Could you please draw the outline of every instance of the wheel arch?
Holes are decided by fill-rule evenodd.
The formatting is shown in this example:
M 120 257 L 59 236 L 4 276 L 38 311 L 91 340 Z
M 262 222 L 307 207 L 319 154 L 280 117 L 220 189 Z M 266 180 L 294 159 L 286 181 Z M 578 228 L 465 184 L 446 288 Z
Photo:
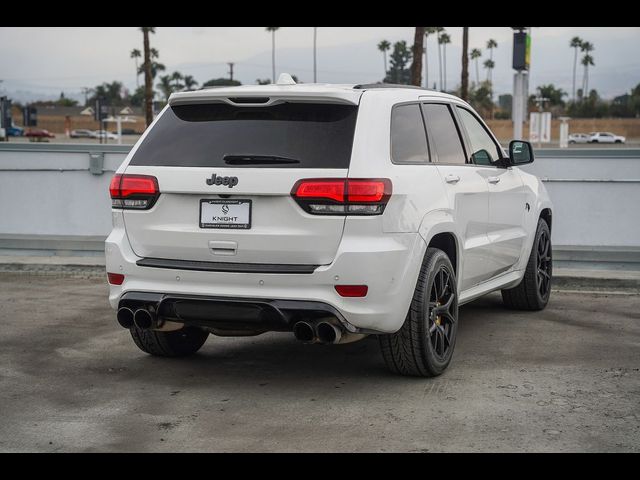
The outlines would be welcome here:
M 458 276 L 458 260 L 459 256 L 458 251 L 458 242 L 455 235 L 451 232 L 441 232 L 432 236 L 426 247 L 436 248 L 442 250 L 449 258 L 454 269 L 454 273 Z
M 549 207 L 547 207 L 542 209 L 540 213 L 539 218 L 545 220 L 549 228 L 550 233 L 552 230 L 552 209 Z

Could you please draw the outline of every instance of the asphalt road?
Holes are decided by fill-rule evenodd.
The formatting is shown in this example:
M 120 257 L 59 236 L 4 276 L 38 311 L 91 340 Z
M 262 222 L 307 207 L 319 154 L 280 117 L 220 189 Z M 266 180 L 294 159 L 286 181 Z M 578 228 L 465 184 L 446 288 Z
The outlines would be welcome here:
M 198 355 L 186 360 L 170 360 L 148 357 L 136 349 L 127 332 L 118 327 L 107 303 L 107 286 L 100 280 L 1 274 L 0 279 L 0 451 L 340 451 L 399 451 L 422 452 L 457 451 L 640 451 L 640 296 L 573 293 L 555 293 L 547 310 L 541 313 L 516 313 L 505 310 L 496 294 L 462 308 L 457 349 L 450 369 L 438 379 L 403 378 L 386 373 L 375 338 L 344 346 L 304 346 L 287 334 L 269 334 L 254 338 L 226 339 L 211 337 Z

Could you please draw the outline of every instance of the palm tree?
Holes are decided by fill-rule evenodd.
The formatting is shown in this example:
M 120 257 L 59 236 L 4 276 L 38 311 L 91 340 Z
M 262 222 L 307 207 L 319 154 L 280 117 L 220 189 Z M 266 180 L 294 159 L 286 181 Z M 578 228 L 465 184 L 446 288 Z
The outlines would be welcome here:
M 588 86 L 589 88 L 589 75 L 588 71 L 590 66 L 594 66 L 594 60 L 591 55 L 587 53 L 582 59 L 581 63 L 584 67 L 583 90 L 583 99 L 588 97 L 589 93 Z
M 468 98 L 468 63 L 469 59 L 468 48 L 468 41 L 469 27 L 463 27 L 463 36 L 462 59 L 461 88 L 461 98 L 466 101 Z
M 411 84 L 415 86 L 421 86 L 422 81 L 421 77 L 422 71 L 422 60 L 424 44 L 424 37 L 425 27 L 415 27 L 414 42 L 412 50 L 413 60 L 411 67 Z
M 493 39 L 489 39 L 487 43 L 487 50 L 488 48 L 490 54 L 491 66 L 488 71 L 488 81 L 492 83 L 492 71 L 495 67 L 495 63 L 493 61 L 493 49 L 498 47 L 496 46 L 498 46 L 497 42 Z M 486 63 L 485 61 L 485 65 L 486 67 Z
M 276 31 L 280 29 L 280 27 L 266 27 L 266 31 L 271 32 L 272 36 L 272 83 L 276 83 L 276 73 L 275 52 L 275 35 Z
M 193 90 L 194 88 L 198 86 L 198 82 L 195 80 L 193 76 L 189 75 L 185 75 L 183 78 L 184 84 L 185 89 L 189 91 Z
M 386 40 L 382 40 L 377 46 L 378 50 L 382 52 L 383 53 L 384 67 L 384 75 L 386 78 L 388 69 L 387 66 L 387 51 L 390 50 L 391 46 L 390 42 Z
M 171 94 L 174 90 L 174 86 L 172 83 L 172 76 L 168 75 L 160 76 L 160 83 L 157 84 L 158 89 L 162 92 L 165 98 L 167 102 Z
M 451 43 L 451 39 L 449 33 L 442 33 L 439 38 L 439 43 L 442 44 L 443 54 L 443 64 L 444 68 L 443 72 L 443 79 L 444 91 L 446 91 L 447 85 L 447 78 L 446 55 L 446 45 Z
M 443 84 L 442 63 L 442 51 L 441 44 L 442 46 L 441 38 L 441 34 L 445 31 L 444 27 L 435 27 L 437 35 L 438 47 L 439 70 L 439 89 L 443 91 Z
M 149 39 L 149 33 L 155 33 L 155 27 L 139 27 L 143 34 L 144 67 L 145 85 L 145 114 L 147 127 L 153 122 L 153 83 L 151 65 L 151 53 Z
M 470 56 L 471 60 L 475 60 L 476 79 L 476 83 L 478 84 L 480 83 L 479 76 L 479 64 L 478 60 L 482 55 L 481 49 L 475 48 L 471 51 Z
M 183 86 L 180 82 L 183 78 L 183 76 L 179 71 L 174 71 L 171 75 L 171 80 L 173 84 L 174 91 L 179 90 L 183 88 Z
M 483 64 L 484 67 L 487 71 L 487 82 L 491 83 L 491 70 L 495 67 L 495 63 L 491 59 L 487 59 Z
M 573 73 L 572 96 L 574 103 L 576 99 L 576 75 L 578 56 L 578 49 L 582 47 L 583 41 L 581 38 L 576 36 L 571 39 L 570 44 L 570 48 L 574 48 L 574 56 Z
M 586 54 L 582 59 L 581 63 L 584 67 L 583 84 L 583 98 L 586 98 L 588 95 L 588 70 L 590 65 L 594 67 L 594 59 L 590 54 L 595 48 L 591 42 L 586 41 L 581 44 L 581 51 Z
M 489 39 L 487 43 L 487 47 L 485 47 L 489 50 L 490 54 L 490 60 L 493 60 L 493 50 L 495 47 L 496 49 L 498 45 L 495 39 Z
M 142 55 L 140 50 L 138 49 L 133 49 L 130 53 L 130 58 L 133 58 L 135 62 L 136 74 L 136 86 L 138 89 L 139 85 L 139 81 L 138 60 Z
M 428 36 L 437 33 L 437 27 L 425 27 L 425 41 L 424 45 L 425 63 L 425 87 L 427 88 L 429 87 L 428 70 L 427 46 L 427 44 Z

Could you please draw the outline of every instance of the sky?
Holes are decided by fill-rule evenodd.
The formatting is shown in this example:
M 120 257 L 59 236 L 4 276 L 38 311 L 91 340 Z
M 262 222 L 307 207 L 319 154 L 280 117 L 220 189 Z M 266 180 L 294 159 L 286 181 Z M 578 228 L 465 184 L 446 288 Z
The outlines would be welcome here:
M 81 87 L 92 87 L 106 81 L 120 80 L 132 92 L 136 85 L 135 65 L 129 54 L 134 47 L 142 50 L 142 33 L 135 27 L 0 27 L 0 93 L 20 102 L 58 98 L 62 91 L 67 97 L 82 99 Z M 552 83 L 568 92 L 572 89 L 573 50 L 569 48 L 570 38 L 578 36 L 593 43 L 595 64 L 590 71 L 590 89 L 595 88 L 604 99 L 621 95 L 640 83 L 640 27 L 533 27 L 532 34 L 530 89 L 542 84 Z M 159 50 L 160 60 L 167 68 L 167 74 L 176 71 L 193 76 L 201 83 L 213 78 L 228 76 L 227 62 L 234 62 L 234 78 L 245 84 L 271 77 L 271 37 L 264 27 L 158 27 L 151 39 L 152 46 Z M 324 83 L 367 83 L 380 81 L 384 75 L 382 54 L 376 47 L 380 40 L 413 42 L 413 27 L 318 27 L 318 81 Z M 282 27 L 276 34 L 276 71 L 294 74 L 303 82 L 313 81 L 313 27 Z M 487 78 L 481 63 L 488 58 L 486 43 L 490 37 L 499 44 L 493 55 L 496 66 L 493 73 L 494 89 L 497 94 L 512 93 L 513 73 L 511 66 L 513 31 L 508 27 L 470 27 L 470 48 L 481 48 L 480 78 Z M 460 83 L 462 27 L 445 27 L 452 40 L 446 50 L 447 89 L 455 88 Z M 428 37 L 427 48 L 430 88 L 438 76 L 438 57 L 435 37 Z M 470 79 L 475 82 L 476 72 L 474 64 L 470 62 Z M 578 85 L 583 77 L 579 66 Z

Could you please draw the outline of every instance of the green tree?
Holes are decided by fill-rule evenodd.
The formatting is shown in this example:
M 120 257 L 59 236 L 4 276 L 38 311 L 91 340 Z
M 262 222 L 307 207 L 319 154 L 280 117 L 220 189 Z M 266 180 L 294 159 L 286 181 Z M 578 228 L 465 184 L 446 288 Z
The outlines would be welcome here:
M 489 39 L 486 47 L 489 51 L 489 53 L 490 59 L 489 57 L 491 67 L 488 68 L 488 81 L 492 83 L 492 72 L 495 67 L 495 63 L 493 60 L 493 50 L 498 47 L 498 46 L 497 42 L 493 39 Z M 487 64 L 487 62 L 485 62 L 485 67 Z
M 103 99 L 106 104 L 112 106 L 117 106 L 124 105 L 122 93 L 123 84 L 117 80 L 112 82 L 105 82 L 95 87 L 92 95 L 88 100 L 89 104 L 91 105 L 95 104 L 96 99 L 100 98 Z
M 475 64 L 476 76 L 476 83 L 478 84 L 480 83 L 479 66 L 479 59 L 482 55 L 481 49 L 475 48 L 471 50 L 470 56 L 471 60 L 473 60 Z
M 167 102 L 174 89 L 174 85 L 172 82 L 172 77 L 169 75 L 164 75 L 159 78 L 160 82 L 156 85 L 157 87 L 163 95 Z
M 131 106 L 138 107 L 143 107 L 144 105 L 145 86 L 140 86 L 135 90 L 133 94 L 129 96 L 129 102 Z
M 179 72 L 178 71 L 174 71 L 171 75 L 170 77 L 172 82 L 173 90 L 174 91 L 178 91 L 183 90 L 184 86 L 181 82 L 182 78 L 183 80 L 183 75 Z
M 266 27 L 266 31 L 270 32 L 272 36 L 272 83 L 276 83 L 277 79 L 276 78 L 276 59 L 275 55 L 276 50 L 275 41 L 275 35 L 276 31 L 280 29 L 280 27 Z
M 425 27 L 415 27 L 414 38 L 414 43 L 412 49 L 412 54 L 413 60 L 411 66 L 411 84 L 415 86 L 421 86 L 422 80 L 422 62 L 424 46 L 424 37 Z
M 410 83 L 410 71 L 407 67 L 412 58 L 412 54 L 407 45 L 406 41 L 399 41 L 394 44 L 392 53 L 390 56 L 390 67 L 387 73 L 387 76 L 384 81 L 386 83 L 393 83 L 406 85 Z
M 268 85 L 270 82 L 270 80 L 268 79 L 256 79 L 256 84 L 259 85 Z
M 581 38 L 576 36 L 571 39 L 570 44 L 570 48 L 574 49 L 573 77 L 572 90 L 572 100 L 576 102 L 576 75 L 578 56 L 578 49 L 582 48 L 583 41 Z
M 487 59 L 483 64 L 484 67 L 487 71 L 487 75 L 486 82 L 491 83 L 491 72 L 494 67 L 495 67 L 495 63 L 491 59 Z
M 387 64 L 387 51 L 391 49 L 391 44 L 387 40 L 383 40 L 377 44 L 377 49 L 383 53 L 384 69 L 385 74 L 386 76 L 388 62 Z
M 155 27 L 139 27 L 143 34 L 144 69 L 145 87 L 145 118 L 147 127 L 153 122 L 153 97 L 154 96 L 151 58 L 151 51 L 149 35 L 155 33 Z
M 231 86 L 238 86 L 242 85 L 240 81 L 235 80 L 231 80 L 228 78 L 219 78 L 215 79 L 212 79 L 202 84 L 202 87 L 210 87 Z M 258 83 L 261 85 L 266 85 L 272 82 L 268 79 L 262 80 L 262 83 Z
M 494 106 L 493 103 L 491 85 L 487 80 L 478 84 L 472 85 L 469 94 L 469 102 L 476 111 L 484 118 L 489 118 L 492 114 Z
M 565 103 L 563 97 L 567 96 L 566 92 L 560 88 L 556 88 L 552 83 L 547 85 L 542 85 L 537 87 L 537 92 L 540 97 L 547 98 L 549 99 L 549 105 L 553 107 L 554 106 L 564 107 Z
M 595 50 L 595 48 L 591 42 L 586 41 L 581 44 L 581 51 L 585 54 L 581 60 L 581 64 L 584 68 L 583 81 L 583 92 L 588 92 L 589 74 L 589 67 L 595 65 L 593 56 L 589 53 Z
M 451 36 L 447 33 L 441 33 L 439 37 L 439 44 L 442 45 L 443 67 L 443 91 L 446 91 L 447 87 L 447 77 L 446 54 L 446 45 L 451 43 Z
M 136 87 L 139 87 L 139 76 L 140 72 L 139 71 L 138 60 L 142 55 L 140 50 L 138 49 L 133 49 L 130 53 L 130 58 L 133 58 L 135 62 L 136 80 Z
M 185 89 L 189 91 L 193 90 L 198 86 L 198 82 L 195 80 L 193 76 L 189 75 L 185 75 L 183 78 L 184 84 Z

